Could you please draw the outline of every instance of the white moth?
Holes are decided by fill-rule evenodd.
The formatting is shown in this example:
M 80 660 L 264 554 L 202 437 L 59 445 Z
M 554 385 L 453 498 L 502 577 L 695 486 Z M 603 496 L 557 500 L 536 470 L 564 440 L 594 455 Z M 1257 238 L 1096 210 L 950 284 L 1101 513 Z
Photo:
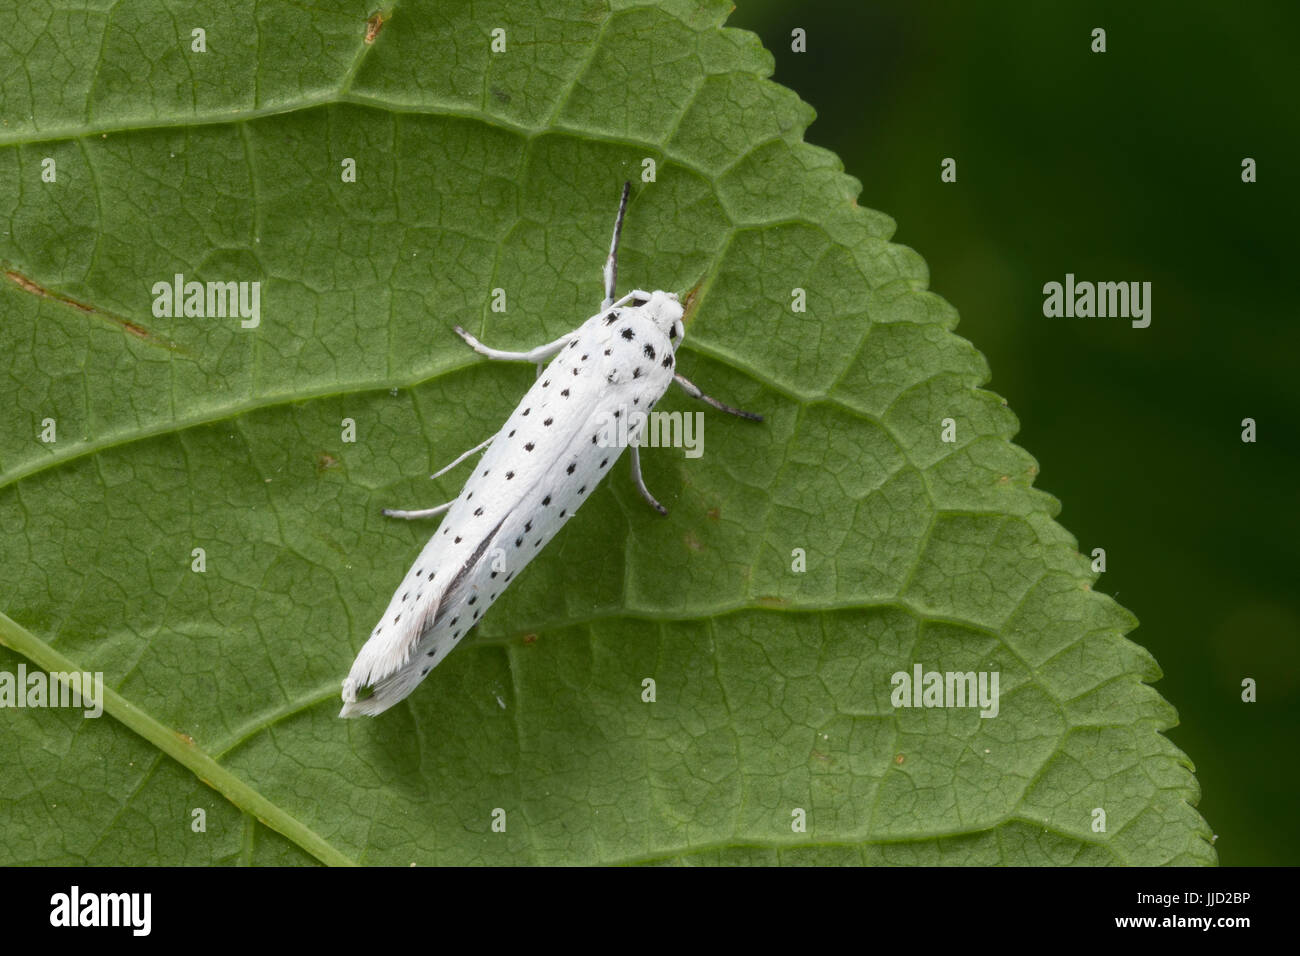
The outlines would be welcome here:
M 682 306 L 674 293 L 633 291 L 615 302 L 618 246 L 630 188 L 625 183 L 604 272 L 605 296 L 600 311 L 571 333 L 527 352 L 506 352 L 488 348 L 458 326 L 456 330 L 472 348 L 491 359 L 538 363 L 539 377 L 498 432 L 445 467 L 435 478 L 480 450 L 488 448 L 455 501 L 420 511 L 384 510 L 386 515 L 407 519 L 447 514 L 397 589 L 381 619 L 359 653 L 342 688 L 342 716 L 378 715 L 406 697 L 452 650 L 528 563 L 573 515 L 621 455 L 622 447 L 607 447 L 609 420 L 628 415 L 632 478 L 641 494 L 661 514 L 668 514 L 644 486 L 636 442 L 652 409 L 675 379 L 690 395 L 726 412 L 760 422 L 761 416 L 729 407 L 708 396 L 675 371 L 675 352 L 684 335 Z M 372 693 L 358 699 L 364 687 Z

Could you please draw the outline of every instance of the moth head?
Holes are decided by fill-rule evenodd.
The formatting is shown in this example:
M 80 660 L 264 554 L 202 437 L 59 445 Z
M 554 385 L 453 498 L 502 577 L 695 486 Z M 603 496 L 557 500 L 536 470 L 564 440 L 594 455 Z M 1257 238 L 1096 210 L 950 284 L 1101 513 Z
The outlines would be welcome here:
M 656 291 L 644 296 L 644 301 L 639 303 L 634 299 L 634 304 L 640 304 L 644 312 L 669 339 L 674 350 L 680 343 L 684 335 L 684 327 L 682 321 L 684 311 L 676 293 Z

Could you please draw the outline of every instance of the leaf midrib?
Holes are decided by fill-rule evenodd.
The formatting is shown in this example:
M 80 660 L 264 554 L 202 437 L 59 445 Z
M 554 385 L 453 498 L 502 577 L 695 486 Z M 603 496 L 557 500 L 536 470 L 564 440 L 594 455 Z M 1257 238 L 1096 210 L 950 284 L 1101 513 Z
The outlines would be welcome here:
M 105 685 L 102 689 L 103 711 L 189 770 L 201 781 L 223 795 L 232 805 L 253 816 L 322 862 L 331 865 L 357 865 L 355 861 L 344 854 L 300 820 L 264 796 L 197 746 L 182 739 L 180 735 Z M 0 643 L 29 659 L 48 672 L 78 672 L 75 664 L 0 611 Z
M 531 141 L 541 136 L 566 135 L 620 147 L 633 146 L 651 150 L 709 181 L 715 181 L 754 151 L 774 142 L 786 142 L 781 136 L 776 135 L 757 141 L 725 167 L 706 169 L 684 154 L 671 150 L 671 143 L 656 143 L 641 138 L 615 136 L 598 130 L 560 124 L 531 126 L 513 122 L 496 114 L 446 103 L 414 104 L 397 104 L 375 96 L 351 93 L 310 97 L 266 107 L 242 109 L 231 112 L 188 115 L 174 119 L 130 119 L 81 127 L 66 127 L 6 135 L 0 132 L 0 148 L 92 139 L 121 134 L 154 132 L 172 129 L 183 131 L 215 126 L 229 126 L 326 107 L 347 105 L 363 107 L 394 115 L 458 119 L 477 122 Z
M 46 457 L 35 459 L 9 470 L 0 471 L 0 490 L 43 472 L 74 462 L 81 458 L 148 439 L 232 420 L 251 413 L 334 397 L 398 389 L 412 390 L 481 364 L 472 357 L 419 372 L 418 377 L 399 380 L 387 377 L 343 383 L 335 381 L 318 389 L 303 389 L 289 393 L 272 393 L 228 405 L 209 413 L 159 421 L 157 424 L 115 433 L 110 437 L 79 443 L 60 442 Z M 686 349 L 722 364 L 758 383 L 765 389 L 804 406 L 823 405 L 837 408 L 883 427 L 883 423 L 862 409 L 824 393 L 800 393 L 780 382 L 763 377 L 759 371 L 740 363 L 733 354 L 697 341 L 686 343 Z

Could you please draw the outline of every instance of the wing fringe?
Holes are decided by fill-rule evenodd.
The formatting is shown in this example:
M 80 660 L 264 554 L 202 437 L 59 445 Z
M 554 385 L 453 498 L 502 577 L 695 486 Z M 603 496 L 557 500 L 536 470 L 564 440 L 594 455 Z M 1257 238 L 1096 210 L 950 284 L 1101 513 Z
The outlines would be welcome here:
M 477 566 L 496 538 L 505 521 L 504 517 L 482 540 L 471 555 L 437 596 L 424 616 L 397 637 L 372 635 L 363 646 L 342 686 L 343 705 L 339 717 L 373 716 L 383 712 L 409 695 L 427 674 L 422 672 L 422 662 L 414 653 L 441 624 L 449 608 L 456 606 L 460 593 L 472 570 Z M 358 700 L 358 692 L 368 687 L 373 691 L 369 696 Z

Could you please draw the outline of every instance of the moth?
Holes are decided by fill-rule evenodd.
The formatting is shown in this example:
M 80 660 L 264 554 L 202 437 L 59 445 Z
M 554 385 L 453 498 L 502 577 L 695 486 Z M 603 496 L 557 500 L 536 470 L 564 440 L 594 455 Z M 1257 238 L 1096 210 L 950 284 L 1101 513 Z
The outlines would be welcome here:
M 454 330 L 477 352 L 493 360 L 537 363 L 539 376 L 497 433 L 448 464 L 435 478 L 486 448 L 457 498 L 440 506 L 414 511 L 384 509 L 389 517 L 414 519 L 446 515 L 402 581 L 343 682 L 341 716 L 378 715 L 409 695 L 464 637 L 529 562 L 574 514 L 629 446 L 632 479 L 644 499 L 663 516 L 668 512 L 644 486 L 637 442 L 654 407 L 674 381 L 689 395 L 722 411 L 758 422 L 762 416 L 730 407 L 709 396 L 675 370 L 675 354 L 684 337 L 683 307 L 674 292 L 635 290 L 615 301 L 618 249 L 631 186 L 625 182 L 603 273 L 605 292 L 600 311 L 566 335 L 524 353 L 489 348 L 459 326 Z M 609 424 L 625 416 L 626 445 L 610 446 Z

